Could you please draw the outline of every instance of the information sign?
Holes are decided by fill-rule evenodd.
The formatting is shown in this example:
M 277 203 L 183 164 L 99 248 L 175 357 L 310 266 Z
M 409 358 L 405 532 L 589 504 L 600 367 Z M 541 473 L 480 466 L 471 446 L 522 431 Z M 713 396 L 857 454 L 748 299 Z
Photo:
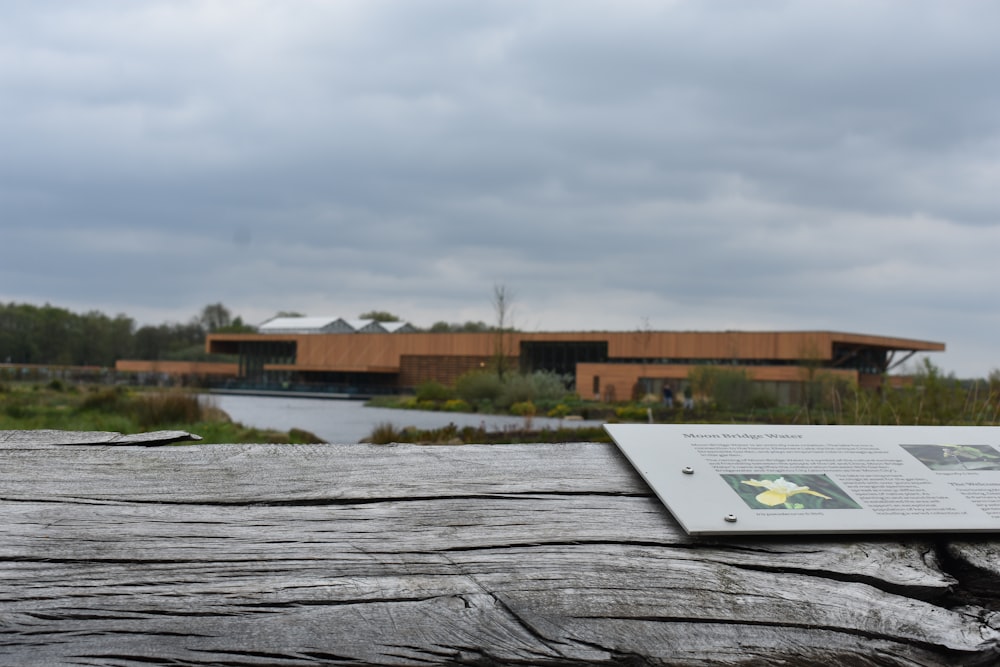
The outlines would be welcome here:
M 689 534 L 923 532 L 1000 531 L 1000 427 L 846 426 L 775 426 L 610 424 L 605 426 L 615 443 Z

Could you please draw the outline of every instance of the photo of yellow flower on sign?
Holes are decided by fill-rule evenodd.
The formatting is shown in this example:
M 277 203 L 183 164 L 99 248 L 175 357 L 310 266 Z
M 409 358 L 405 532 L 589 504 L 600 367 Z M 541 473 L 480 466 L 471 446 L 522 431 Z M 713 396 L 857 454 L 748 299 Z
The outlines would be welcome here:
M 860 505 L 827 476 L 820 474 L 788 474 L 732 475 L 720 475 L 750 508 L 758 509 L 860 509 Z

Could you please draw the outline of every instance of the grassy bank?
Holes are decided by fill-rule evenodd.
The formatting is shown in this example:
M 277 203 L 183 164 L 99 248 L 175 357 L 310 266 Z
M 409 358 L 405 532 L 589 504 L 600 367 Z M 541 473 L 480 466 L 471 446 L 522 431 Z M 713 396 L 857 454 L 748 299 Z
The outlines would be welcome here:
M 659 396 L 647 394 L 631 401 L 605 402 L 582 400 L 549 375 L 513 376 L 501 382 L 494 374 L 474 373 L 461 377 L 453 388 L 430 382 L 419 387 L 413 396 L 385 397 L 372 403 L 383 407 L 524 416 L 525 428 L 499 433 L 486 433 L 476 429 L 448 428 L 424 431 L 382 425 L 368 439 L 373 442 L 475 442 L 580 441 L 607 438 L 601 429 L 573 429 L 569 420 L 564 428 L 548 431 L 531 430 L 530 424 L 535 415 L 560 418 L 575 417 L 606 422 L 831 425 L 1000 425 L 1000 372 L 994 371 L 987 379 L 959 380 L 942 372 L 926 360 L 906 382 L 895 386 L 887 380 L 880 389 L 866 389 L 819 371 L 799 387 L 797 400 L 783 404 L 762 390 L 745 371 L 714 368 L 698 369 L 688 380 L 694 391 L 693 407 L 665 406 Z
M 160 430 L 182 430 L 201 436 L 203 444 L 224 443 L 255 443 L 302 444 L 321 441 L 316 435 L 296 429 L 288 432 L 251 428 L 232 421 L 225 413 L 197 394 L 179 390 L 149 391 L 106 386 L 65 384 L 57 379 L 47 384 L 0 383 L 0 430 L 20 430 L 49 429 L 83 431 L 110 431 L 128 434 Z

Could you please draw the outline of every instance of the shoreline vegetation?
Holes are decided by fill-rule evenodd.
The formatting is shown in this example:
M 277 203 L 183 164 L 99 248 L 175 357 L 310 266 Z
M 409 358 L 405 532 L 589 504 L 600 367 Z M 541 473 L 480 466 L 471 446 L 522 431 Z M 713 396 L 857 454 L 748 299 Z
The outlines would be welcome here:
M 184 430 L 201 436 L 200 444 L 239 443 L 307 444 L 323 442 L 315 435 L 299 428 L 286 432 L 248 427 L 232 421 L 226 413 L 213 405 L 205 395 L 186 389 L 153 390 L 91 384 L 75 384 L 56 379 L 44 384 L 11 382 L 0 383 L 0 430 L 24 430 L 47 429 L 78 431 L 108 431 L 129 434 L 160 430 Z
M 462 376 L 451 388 L 436 382 L 423 383 L 412 395 L 378 397 L 367 405 L 413 410 L 519 416 L 523 423 L 492 432 L 482 427 L 457 427 L 453 422 L 436 429 L 422 429 L 385 422 L 376 425 L 364 441 L 376 444 L 401 443 L 436 444 L 562 442 L 610 442 L 610 438 L 601 426 L 573 424 L 582 419 L 606 422 L 672 423 L 922 425 L 1000 425 L 1000 373 L 994 371 L 987 380 L 963 381 L 944 375 L 926 359 L 906 385 L 872 390 L 859 388 L 818 372 L 802 384 L 800 402 L 783 406 L 756 386 L 746 372 L 721 368 L 698 369 L 686 380 L 693 396 L 690 405 L 665 406 L 659 396 L 638 390 L 632 400 L 612 403 L 582 399 L 566 387 L 566 378 L 550 373 L 519 374 L 479 371 Z M 144 388 L 76 382 L 58 378 L 47 381 L 0 381 L 0 430 L 51 429 L 132 433 L 156 430 L 185 430 L 203 437 L 202 444 L 225 443 L 307 444 L 324 442 L 317 435 L 301 429 L 282 431 L 252 428 L 233 421 L 204 394 L 186 388 Z M 535 428 L 535 418 L 543 416 L 560 420 L 558 427 Z
M 376 407 L 470 413 L 515 415 L 524 418 L 523 427 L 494 433 L 468 427 L 460 429 L 452 424 L 444 428 L 423 431 L 410 427 L 400 429 L 386 422 L 377 426 L 367 440 L 374 443 L 406 442 L 451 444 L 461 442 L 522 442 L 611 441 L 602 427 L 573 428 L 573 420 L 585 419 L 609 422 L 830 425 L 1000 425 L 1000 372 L 994 370 L 986 380 L 962 381 L 944 374 L 926 358 L 904 385 L 895 387 L 887 380 L 878 390 L 861 388 L 822 371 L 811 372 L 801 383 L 799 401 L 781 406 L 776 398 L 760 389 L 746 371 L 714 367 L 695 368 L 684 383 L 690 390 L 690 405 L 681 400 L 668 407 L 657 394 L 645 393 L 637 386 L 632 400 L 612 403 L 584 400 L 566 388 L 565 378 L 546 372 L 501 375 L 488 371 L 477 371 L 461 376 L 451 388 L 436 382 L 423 383 L 412 396 L 377 397 L 367 403 Z M 541 416 L 563 420 L 563 426 L 555 429 L 533 429 L 532 420 Z

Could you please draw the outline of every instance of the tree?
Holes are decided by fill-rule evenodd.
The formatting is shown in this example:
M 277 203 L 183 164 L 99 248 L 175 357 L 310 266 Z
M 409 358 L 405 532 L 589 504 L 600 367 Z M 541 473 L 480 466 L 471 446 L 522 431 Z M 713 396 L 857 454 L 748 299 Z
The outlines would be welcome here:
M 496 320 L 494 355 L 494 362 L 498 377 L 502 381 L 506 372 L 509 360 L 508 342 L 511 329 L 512 314 L 514 295 L 505 285 L 495 285 L 493 289 L 492 303 Z
M 71 365 L 113 365 L 116 359 L 130 356 L 132 352 L 134 321 L 122 314 L 113 319 L 97 311 L 91 311 L 81 315 L 47 304 L 40 307 L 27 304 L 0 304 L 0 362 Z
M 387 311 L 379 311 L 373 310 L 359 315 L 359 318 L 365 320 L 373 320 L 379 322 L 398 322 L 402 321 L 401 318 Z
M 218 328 L 215 332 L 222 333 L 255 333 L 258 329 L 254 326 L 244 323 L 241 316 L 236 316 L 228 326 Z
M 207 305 L 202 309 L 201 314 L 198 320 L 204 330 L 210 333 L 231 325 L 232 323 L 232 317 L 230 311 L 221 303 Z
M 484 322 L 480 321 L 467 321 L 464 323 L 449 323 L 445 321 L 437 321 L 427 330 L 432 333 L 481 333 L 491 331 L 491 327 Z

